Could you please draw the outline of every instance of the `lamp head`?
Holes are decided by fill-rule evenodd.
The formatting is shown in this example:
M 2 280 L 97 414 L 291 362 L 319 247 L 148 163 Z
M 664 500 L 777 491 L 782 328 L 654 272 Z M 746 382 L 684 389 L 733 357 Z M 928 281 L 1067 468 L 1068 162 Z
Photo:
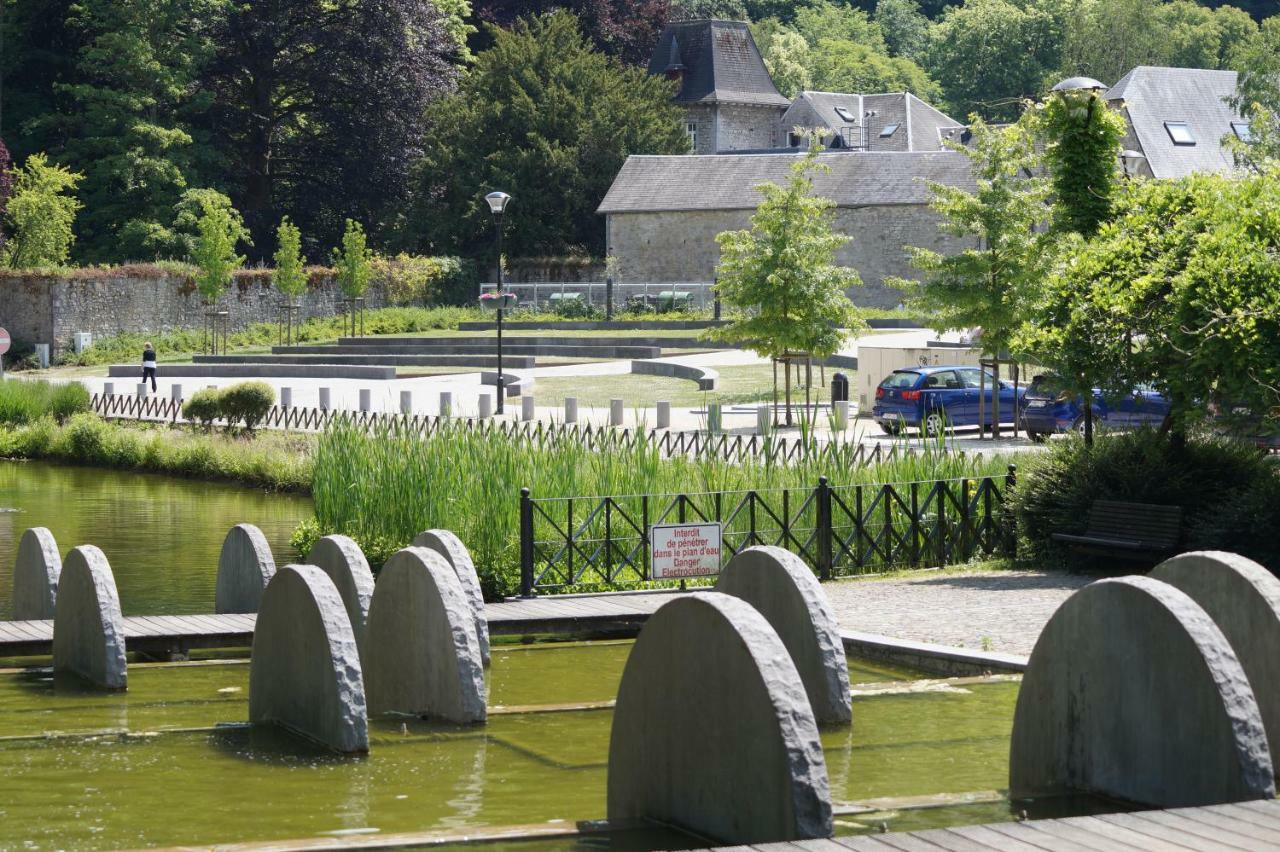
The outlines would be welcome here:
M 1062 80 L 1052 87 L 1051 91 L 1058 92 L 1104 91 L 1108 89 L 1106 85 L 1094 79 L 1086 77 L 1073 77 Z
M 498 216 L 502 215 L 511 199 L 511 196 L 501 191 L 494 191 L 486 195 L 485 199 L 494 215 Z
M 1125 176 L 1131 178 L 1137 176 L 1142 164 L 1147 159 L 1141 152 L 1130 149 L 1125 149 L 1119 155 Z

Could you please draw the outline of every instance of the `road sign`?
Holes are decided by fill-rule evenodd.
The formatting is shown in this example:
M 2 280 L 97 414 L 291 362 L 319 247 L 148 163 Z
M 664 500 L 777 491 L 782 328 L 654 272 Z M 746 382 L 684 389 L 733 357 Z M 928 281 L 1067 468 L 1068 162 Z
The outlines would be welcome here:
M 4 328 L 0 327 L 0 355 L 8 352 L 11 346 L 11 339 L 9 333 Z
M 650 526 L 651 579 L 677 579 L 715 575 L 719 572 L 721 556 L 721 525 L 717 523 L 703 524 L 684 524 L 654 525 Z

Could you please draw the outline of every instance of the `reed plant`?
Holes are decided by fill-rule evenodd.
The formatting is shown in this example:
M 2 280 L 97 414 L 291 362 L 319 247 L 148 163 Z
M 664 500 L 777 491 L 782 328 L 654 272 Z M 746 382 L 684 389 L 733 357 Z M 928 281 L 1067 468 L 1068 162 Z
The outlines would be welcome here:
M 60 423 L 77 413 L 90 409 L 90 396 L 86 388 L 78 382 L 54 383 L 42 380 L 20 380 L 13 379 L 0 382 L 0 424 L 17 425 L 33 422 L 45 416 L 51 416 Z

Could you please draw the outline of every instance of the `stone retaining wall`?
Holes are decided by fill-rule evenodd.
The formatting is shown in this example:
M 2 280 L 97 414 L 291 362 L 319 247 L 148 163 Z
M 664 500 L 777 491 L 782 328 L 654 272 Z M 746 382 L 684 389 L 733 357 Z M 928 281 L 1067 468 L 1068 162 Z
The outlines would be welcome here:
M 74 332 L 90 332 L 95 339 L 123 333 L 153 334 L 187 328 L 201 329 L 207 309 L 190 278 L 151 267 L 80 271 L 68 276 L 8 273 L 0 277 L 0 323 L 16 340 L 26 343 L 51 343 L 54 354 L 71 347 Z M 231 330 L 239 330 L 258 322 L 276 320 L 283 298 L 272 286 L 269 272 L 249 271 L 238 274 L 217 305 L 228 312 Z M 300 319 L 338 314 L 342 295 L 332 274 L 316 275 L 300 299 Z M 374 280 L 366 294 L 366 305 L 369 309 L 387 306 L 386 286 Z

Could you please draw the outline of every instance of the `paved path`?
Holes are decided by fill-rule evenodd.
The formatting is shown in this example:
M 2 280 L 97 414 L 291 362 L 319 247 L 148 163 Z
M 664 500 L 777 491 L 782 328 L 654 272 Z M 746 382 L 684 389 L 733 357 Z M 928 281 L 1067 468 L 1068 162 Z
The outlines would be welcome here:
M 1072 592 L 1097 578 L 1060 572 L 997 571 L 993 572 L 927 572 L 901 579 L 849 579 L 824 584 L 842 629 L 942 645 L 1028 656 L 1047 619 Z

